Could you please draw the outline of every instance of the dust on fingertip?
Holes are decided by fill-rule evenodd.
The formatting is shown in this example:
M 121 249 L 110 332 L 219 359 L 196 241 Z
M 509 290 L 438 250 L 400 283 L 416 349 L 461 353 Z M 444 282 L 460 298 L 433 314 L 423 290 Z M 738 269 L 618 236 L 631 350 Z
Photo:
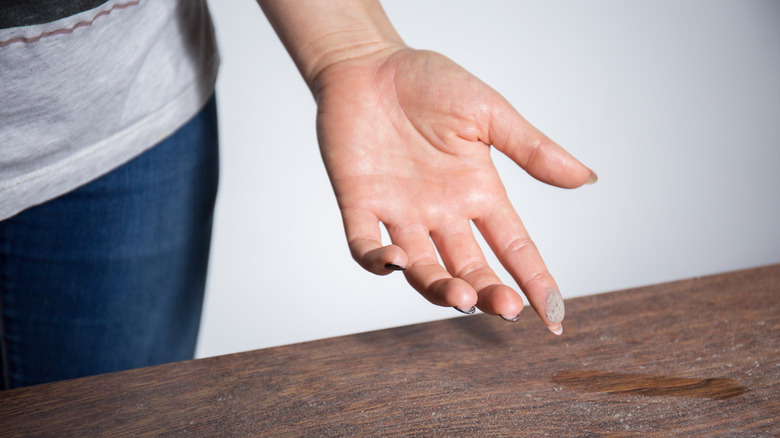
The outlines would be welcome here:
M 551 288 L 547 289 L 546 308 L 546 316 L 549 321 L 555 323 L 559 323 L 564 320 L 565 310 L 564 302 L 561 293 L 556 289 Z

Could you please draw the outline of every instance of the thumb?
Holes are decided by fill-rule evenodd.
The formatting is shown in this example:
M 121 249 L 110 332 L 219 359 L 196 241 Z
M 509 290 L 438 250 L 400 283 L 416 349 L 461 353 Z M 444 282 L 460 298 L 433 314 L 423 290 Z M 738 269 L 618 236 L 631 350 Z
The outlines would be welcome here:
M 591 184 L 596 182 L 598 178 L 596 174 L 523 118 L 505 99 L 500 98 L 500 103 L 493 108 L 489 128 L 489 137 L 490 143 L 528 172 L 533 177 L 545 183 L 564 188 L 575 188 L 585 184 Z

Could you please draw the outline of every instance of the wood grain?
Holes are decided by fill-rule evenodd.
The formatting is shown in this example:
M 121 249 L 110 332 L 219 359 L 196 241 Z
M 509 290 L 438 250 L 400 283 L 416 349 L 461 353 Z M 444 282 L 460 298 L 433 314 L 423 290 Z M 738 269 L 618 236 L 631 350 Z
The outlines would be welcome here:
M 237 354 L 128 371 L 0 392 L 0 436 L 582 436 L 780 436 L 780 265 L 568 300 L 564 336 L 553 337 L 528 310 L 516 324 L 483 314 Z

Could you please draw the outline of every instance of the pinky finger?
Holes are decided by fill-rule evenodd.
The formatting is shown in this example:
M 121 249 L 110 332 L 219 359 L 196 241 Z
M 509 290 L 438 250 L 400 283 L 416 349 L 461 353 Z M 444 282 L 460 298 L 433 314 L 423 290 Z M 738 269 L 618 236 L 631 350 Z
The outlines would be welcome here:
M 386 275 L 397 270 L 405 270 L 408 260 L 406 253 L 399 247 L 395 245 L 381 246 L 381 234 L 379 226 L 379 220 L 372 213 L 361 209 L 345 208 L 341 211 L 348 244 L 352 257 L 363 269 L 378 275 Z

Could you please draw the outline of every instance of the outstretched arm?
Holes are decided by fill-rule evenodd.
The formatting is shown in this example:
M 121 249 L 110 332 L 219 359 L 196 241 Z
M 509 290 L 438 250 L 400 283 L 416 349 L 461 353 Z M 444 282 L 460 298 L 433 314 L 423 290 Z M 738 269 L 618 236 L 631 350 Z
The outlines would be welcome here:
M 317 129 L 321 152 L 340 207 L 352 257 L 368 271 L 381 275 L 402 269 L 409 283 L 430 302 L 470 313 L 475 305 L 486 313 L 516 321 L 523 305 L 520 295 L 502 282 L 488 265 L 471 230 L 472 221 L 527 297 L 537 314 L 553 333 L 562 333 L 563 302 L 557 286 L 509 200 L 490 157 L 491 144 L 540 181 L 571 189 L 596 180 L 595 174 L 522 118 L 503 97 L 446 57 L 434 52 L 414 50 L 404 45 L 376 0 L 262 0 L 258 1 L 310 87 L 318 106 Z M 379 222 L 385 225 L 393 244 L 381 245 Z

